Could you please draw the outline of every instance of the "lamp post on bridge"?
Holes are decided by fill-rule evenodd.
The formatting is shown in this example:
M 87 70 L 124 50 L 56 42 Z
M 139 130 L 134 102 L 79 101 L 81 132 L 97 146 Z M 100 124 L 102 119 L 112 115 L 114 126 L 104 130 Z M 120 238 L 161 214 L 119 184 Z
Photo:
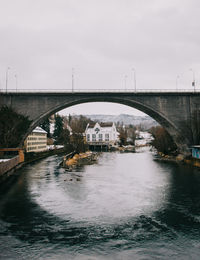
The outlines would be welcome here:
M 181 76 L 177 75 L 176 80 L 176 92 L 178 89 L 178 81 L 180 77 Z
M 72 68 L 72 92 L 74 92 L 74 68 Z
M 134 79 L 134 90 L 136 93 L 136 72 L 134 68 L 132 68 Z
M 17 93 L 18 81 L 17 74 L 15 74 L 15 79 L 16 87 L 16 91 Z
M 125 90 L 128 88 L 126 88 L 127 86 L 127 75 L 125 75 L 124 78 Z
M 191 72 L 192 70 L 193 76 L 192 86 L 194 87 L 194 93 L 195 91 L 195 84 L 196 86 L 195 77 L 195 73 L 193 69 L 190 69 Z
M 10 69 L 10 67 L 7 67 L 6 74 L 6 92 L 7 94 L 8 82 L 8 72 Z

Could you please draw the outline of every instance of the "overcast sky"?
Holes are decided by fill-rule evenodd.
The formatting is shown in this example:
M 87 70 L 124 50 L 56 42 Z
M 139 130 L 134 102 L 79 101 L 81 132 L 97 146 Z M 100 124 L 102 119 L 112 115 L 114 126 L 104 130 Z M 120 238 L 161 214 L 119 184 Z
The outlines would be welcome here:
M 15 75 L 17 75 L 19 89 L 71 89 L 71 72 L 73 67 L 75 75 L 74 85 L 75 89 L 115 89 L 134 88 L 134 74 L 132 68 L 136 71 L 136 85 L 138 89 L 176 89 L 176 81 L 178 88 L 190 89 L 193 75 L 191 68 L 195 71 L 196 84 L 200 83 L 200 64 L 199 60 L 200 54 L 200 1 L 196 0 L 62 0 L 0 0 L 0 89 L 5 89 L 5 76 L 7 67 L 10 67 L 8 81 L 8 89 L 16 89 Z M 125 85 L 125 75 L 127 77 Z

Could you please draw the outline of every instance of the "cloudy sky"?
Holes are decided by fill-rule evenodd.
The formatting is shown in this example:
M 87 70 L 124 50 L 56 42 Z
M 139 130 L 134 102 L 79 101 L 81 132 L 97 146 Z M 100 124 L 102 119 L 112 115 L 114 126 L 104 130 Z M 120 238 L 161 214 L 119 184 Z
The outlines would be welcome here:
M 71 90 L 71 72 L 74 67 L 74 89 L 129 89 L 134 88 L 134 67 L 136 74 L 136 83 L 137 89 L 174 89 L 178 88 L 191 89 L 191 83 L 194 71 L 197 87 L 200 82 L 200 64 L 199 60 L 200 52 L 200 17 L 199 13 L 200 7 L 200 1 L 195 0 L 61 0 L 0 0 L 1 5 L 0 12 L 0 89 L 5 89 L 5 78 L 7 67 L 11 67 L 8 74 L 8 89 L 16 89 L 16 74 L 18 80 L 17 89 L 63 89 Z

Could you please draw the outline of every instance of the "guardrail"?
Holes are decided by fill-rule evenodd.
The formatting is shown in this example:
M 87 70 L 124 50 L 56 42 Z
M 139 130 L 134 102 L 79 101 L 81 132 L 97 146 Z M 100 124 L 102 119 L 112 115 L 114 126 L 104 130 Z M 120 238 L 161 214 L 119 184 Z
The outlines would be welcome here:
M 187 93 L 185 92 L 194 93 L 199 93 L 200 91 L 200 89 L 195 89 L 197 90 L 191 89 L 136 89 L 138 90 L 130 89 L 76 89 L 72 91 L 71 89 L 16 89 L 10 89 L 8 90 L 0 90 L 0 93 L 8 94 L 17 93 L 62 93 L 155 93 L 153 92 L 160 93 Z

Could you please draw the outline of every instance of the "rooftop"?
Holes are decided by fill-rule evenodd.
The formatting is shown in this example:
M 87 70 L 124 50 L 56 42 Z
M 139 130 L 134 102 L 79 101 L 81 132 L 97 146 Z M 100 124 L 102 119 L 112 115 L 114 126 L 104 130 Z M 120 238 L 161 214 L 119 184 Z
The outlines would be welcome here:
M 36 133 L 47 133 L 45 130 L 40 127 L 37 127 L 31 132 Z
M 111 122 L 107 122 L 109 123 L 97 123 L 101 126 L 99 127 L 112 127 L 113 123 Z M 97 124 L 95 123 L 89 123 L 88 129 L 89 128 L 95 128 L 93 127 Z

